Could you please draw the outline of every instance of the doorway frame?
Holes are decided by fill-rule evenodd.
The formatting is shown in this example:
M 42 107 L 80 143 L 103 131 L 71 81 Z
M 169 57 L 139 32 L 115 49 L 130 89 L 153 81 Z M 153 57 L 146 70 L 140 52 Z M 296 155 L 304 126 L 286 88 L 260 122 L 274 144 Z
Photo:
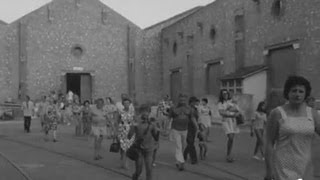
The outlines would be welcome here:
M 69 73 L 72 74 L 89 74 L 91 77 L 91 99 L 94 99 L 95 95 L 95 90 L 94 92 L 95 86 L 95 78 L 96 72 L 93 70 L 81 70 L 67 69 L 63 69 L 62 71 L 61 69 L 60 80 L 60 87 L 61 91 L 66 93 L 67 89 L 67 79 L 66 75 Z

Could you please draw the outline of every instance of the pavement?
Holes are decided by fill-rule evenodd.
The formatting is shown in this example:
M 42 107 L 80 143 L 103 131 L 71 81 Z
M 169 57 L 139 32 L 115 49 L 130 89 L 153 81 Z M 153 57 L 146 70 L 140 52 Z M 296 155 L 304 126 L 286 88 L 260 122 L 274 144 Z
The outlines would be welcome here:
M 91 179 L 99 180 L 108 177 L 112 179 L 129 179 L 134 170 L 134 165 L 131 161 L 129 165 L 129 170 L 123 170 L 119 168 L 120 164 L 119 154 L 111 153 L 108 151 L 112 140 L 107 140 L 103 142 L 103 154 L 104 159 L 97 161 L 93 161 L 93 139 L 89 137 L 74 137 L 74 126 L 69 126 L 61 125 L 58 130 L 59 132 L 58 136 L 59 142 L 55 143 L 51 142 L 44 142 L 43 135 L 40 131 L 40 124 L 38 120 L 33 120 L 32 123 L 31 133 L 24 133 L 22 121 L 0 122 L 0 152 L 10 159 L 28 175 L 34 180 L 55 179 Z M 255 143 L 255 139 L 250 136 L 249 129 L 245 126 L 241 128 L 241 133 L 236 136 L 233 152 L 236 159 L 235 163 L 228 163 L 225 161 L 226 147 L 226 137 L 223 131 L 219 125 L 215 125 L 211 128 L 210 141 L 207 146 L 209 150 L 208 157 L 205 161 L 201 161 L 196 165 L 186 164 L 186 171 L 180 172 L 175 168 L 174 161 L 174 143 L 164 138 L 161 139 L 157 159 L 157 166 L 154 170 L 155 180 L 183 179 L 184 180 L 198 179 L 225 180 L 256 180 L 264 178 L 264 162 L 252 159 L 253 150 Z M 320 169 L 320 141 L 318 137 L 314 140 L 314 146 L 313 150 L 315 170 Z M 320 180 L 320 173 L 316 175 L 315 180 Z M 312 171 L 313 167 L 308 170 Z M 3 180 L 11 180 L 7 178 Z

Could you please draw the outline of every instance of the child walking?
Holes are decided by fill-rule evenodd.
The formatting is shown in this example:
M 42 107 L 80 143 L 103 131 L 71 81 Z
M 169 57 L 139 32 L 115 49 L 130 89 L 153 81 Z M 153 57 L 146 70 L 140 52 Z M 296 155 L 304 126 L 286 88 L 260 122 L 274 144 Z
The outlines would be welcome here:
M 150 111 L 151 111 L 149 106 L 147 105 L 142 105 L 139 110 L 140 114 L 140 119 L 138 122 L 140 123 L 135 126 L 132 126 L 128 134 L 128 138 L 130 139 L 134 134 L 136 139 L 135 144 L 132 146 L 136 146 L 138 150 L 139 154 L 138 158 L 135 162 L 136 171 L 135 172 L 132 177 L 132 180 L 138 180 L 142 172 L 143 162 L 145 163 L 146 173 L 146 180 L 151 180 L 153 179 L 152 174 L 152 167 L 154 151 L 156 148 L 156 141 L 158 141 L 159 133 L 157 130 L 156 126 L 152 123 L 151 122 L 149 118 Z
M 206 141 L 207 134 L 205 125 L 201 123 L 199 123 L 199 128 L 198 137 L 197 135 L 199 142 L 199 146 L 200 152 L 199 154 L 200 160 L 205 160 L 207 155 L 207 139 Z
M 159 148 L 160 144 L 159 143 L 160 136 L 161 126 L 159 122 L 157 122 L 155 118 L 150 118 L 151 123 L 153 123 L 156 127 L 155 126 L 156 130 L 155 146 L 155 148 L 153 154 L 152 166 L 154 167 L 156 166 L 156 162 L 155 164 L 156 160 L 157 152 Z

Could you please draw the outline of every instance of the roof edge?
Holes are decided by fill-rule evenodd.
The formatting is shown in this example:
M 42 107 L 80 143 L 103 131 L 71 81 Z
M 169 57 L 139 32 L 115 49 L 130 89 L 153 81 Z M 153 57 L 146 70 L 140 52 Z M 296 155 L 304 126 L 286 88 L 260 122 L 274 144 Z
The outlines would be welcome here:
M 152 25 L 145 28 L 142 30 L 148 30 L 154 27 L 158 26 L 167 22 L 174 19 L 179 18 L 179 17 L 184 15 L 184 14 L 188 14 L 185 17 L 183 17 L 180 19 L 176 21 L 180 21 L 180 20 L 185 18 L 193 14 L 203 8 L 205 6 L 197 6 L 195 7 L 190 9 L 175 15 L 169 18 L 164 20 Z M 177 23 L 175 22 L 171 24 Z M 191 13 L 189 14 L 186 13 Z M 168 26 L 170 26 L 169 24 Z

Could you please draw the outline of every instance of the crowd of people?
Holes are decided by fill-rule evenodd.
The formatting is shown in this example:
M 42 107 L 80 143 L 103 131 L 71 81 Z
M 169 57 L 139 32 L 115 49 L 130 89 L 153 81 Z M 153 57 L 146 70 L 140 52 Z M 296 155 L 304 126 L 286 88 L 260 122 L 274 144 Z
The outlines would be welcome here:
M 128 157 L 135 161 L 136 170 L 132 177 L 134 180 L 138 179 L 142 171 L 143 161 L 145 165 L 147 180 L 152 180 L 152 170 L 155 166 L 157 151 L 160 145 L 160 135 L 166 137 L 175 142 L 175 151 L 176 167 L 182 172 L 185 168 L 185 163 L 190 159 L 190 164 L 197 164 L 201 160 L 205 160 L 208 152 L 208 146 L 213 115 L 207 98 L 188 97 L 186 94 L 180 94 L 177 104 L 173 104 L 169 96 L 165 96 L 156 107 L 154 114 L 150 105 L 144 104 L 136 108 L 127 94 L 122 94 L 120 102 L 115 103 L 110 97 L 97 99 L 93 103 L 86 100 L 81 104 L 78 96 L 69 91 L 66 95 L 51 92 L 48 96 L 44 96 L 41 101 L 34 104 L 27 95 L 22 105 L 25 123 L 24 128 L 26 133 L 30 132 L 31 121 L 35 115 L 39 117 L 46 142 L 51 131 L 53 142 L 58 142 L 57 133 L 59 124 L 75 124 L 75 136 L 87 136 L 92 135 L 94 139 L 94 160 L 102 159 L 101 152 L 102 142 L 104 137 L 111 139 L 118 145 L 118 150 L 114 151 L 120 153 L 121 167 L 127 169 Z M 257 139 L 253 154 L 254 159 L 266 161 L 266 180 L 287 180 L 303 178 L 307 165 L 310 161 L 311 149 L 311 142 L 315 132 L 320 134 L 320 120 L 319 115 L 314 109 L 314 100 L 311 96 L 311 87 L 309 81 L 299 76 L 293 76 L 288 78 L 285 84 L 283 94 L 287 102 L 268 113 L 266 109 L 267 105 L 264 101 L 260 102 L 251 121 L 251 132 Z M 222 120 L 222 127 L 227 137 L 226 148 L 226 162 L 231 163 L 235 161 L 232 152 L 235 135 L 240 132 L 239 127 L 244 114 L 227 90 L 221 89 L 217 106 Z

